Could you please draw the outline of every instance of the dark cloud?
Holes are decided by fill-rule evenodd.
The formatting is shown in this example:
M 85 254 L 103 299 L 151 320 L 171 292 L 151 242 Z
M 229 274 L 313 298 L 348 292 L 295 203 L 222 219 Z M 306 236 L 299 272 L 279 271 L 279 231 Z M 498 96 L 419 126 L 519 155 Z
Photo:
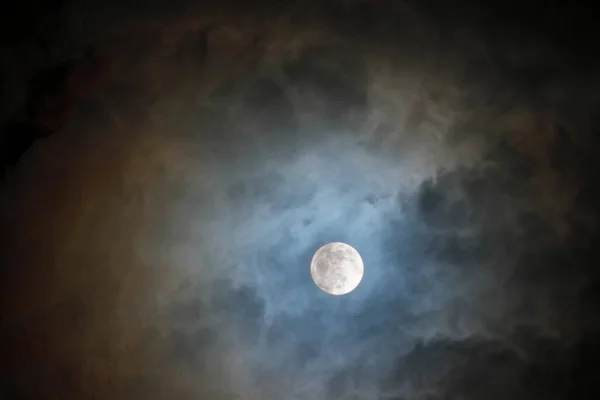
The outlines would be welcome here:
M 232 1 L 221 7 L 196 4 L 96 5 L 66 4 L 51 17 L 61 23 L 56 37 L 12 42 L 1 65 L 11 76 L 1 111 L 6 170 L 2 199 L 3 249 L 2 390 L 14 398 L 412 399 L 597 398 L 598 304 L 597 239 L 598 169 L 595 111 L 597 84 L 582 28 L 577 49 L 573 37 L 557 38 L 549 27 L 560 13 L 549 12 L 538 19 L 521 9 L 522 23 L 505 7 L 472 5 L 461 12 L 455 4 L 374 1 L 266 2 L 260 8 Z M 363 282 L 348 296 L 328 296 L 316 288 L 307 269 L 314 251 L 327 241 L 347 241 L 359 251 L 366 265 Z M 575 13 L 569 5 L 564 17 L 573 20 Z

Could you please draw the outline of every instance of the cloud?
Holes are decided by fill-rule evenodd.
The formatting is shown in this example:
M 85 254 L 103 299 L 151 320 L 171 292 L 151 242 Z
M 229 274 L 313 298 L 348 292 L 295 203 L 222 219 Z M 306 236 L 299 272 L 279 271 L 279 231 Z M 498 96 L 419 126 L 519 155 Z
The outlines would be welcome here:
M 398 32 L 386 25 L 355 41 L 321 14 L 310 22 L 292 23 L 294 13 L 283 13 L 274 18 L 249 14 L 188 14 L 179 18 L 124 19 L 131 23 L 111 29 L 101 40 L 90 32 L 107 63 L 91 100 L 78 103 L 63 131 L 36 145 L 14 172 L 24 180 L 14 188 L 13 220 L 15 249 L 32 249 L 32 257 L 13 249 L 14 264 L 47 277 L 43 296 L 35 297 L 8 317 L 11 340 L 25 347 L 32 342 L 17 327 L 39 334 L 49 343 L 33 350 L 30 359 L 48 360 L 38 371 L 21 358 L 27 382 L 52 381 L 52 366 L 60 365 L 81 394 L 110 397 L 250 399 L 395 399 L 566 396 L 576 392 L 573 386 L 547 383 L 549 378 L 568 379 L 578 346 L 592 346 L 581 331 L 587 314 L 572 314 L 586 285 L 587 272 L 567 272 L 578 259 L 572 252 L 581 241 L 575 221 L 590 210 L 573 211 L 585 174 L 570 157 L 559 158 L 554 146 L 561 136 L 555 120 L 540 112 L 509 75 L 487 63 L 485 73 L 464 76 L 491 46 L 466 33 L 454 40 L 441 37 L 423 14 L 409 8 L 404 31 Z M 357 289 L 347 296 L 331 297 L 317 290 L 307 269 L 314 251 L 327 241 L 344 241 L 357 248 L 365 262 L 365 277 Z M 50 304 L 85 304 L 79 332 L 71 332 L 71 322 L 61 320 L 42 333 L 42 323 L 64 312 Z M 14 279 L 32 294 L 41 289 L 17 273 Z M 44 182 L 45 203 L 39 204 L 36 182 Z M 566 180 L 562 171 L 570 168 L 575 179 Z M 502 92 L 494 82 L 508 84 Z

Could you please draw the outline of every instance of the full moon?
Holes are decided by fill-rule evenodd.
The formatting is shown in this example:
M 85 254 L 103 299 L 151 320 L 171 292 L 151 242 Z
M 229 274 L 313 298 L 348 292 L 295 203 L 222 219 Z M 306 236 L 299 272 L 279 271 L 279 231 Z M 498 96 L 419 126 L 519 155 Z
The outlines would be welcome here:
M 327 293 L 334 295 L 344 295 L 354 290 L 358 285 L 363 277 L 364 269 L 363 262 L 357 250 L 347 244 L 339 242 L 334 242 L 326 244 L 317 250 L 311 261 L 311 276 L 315 283 L 319 288 Z

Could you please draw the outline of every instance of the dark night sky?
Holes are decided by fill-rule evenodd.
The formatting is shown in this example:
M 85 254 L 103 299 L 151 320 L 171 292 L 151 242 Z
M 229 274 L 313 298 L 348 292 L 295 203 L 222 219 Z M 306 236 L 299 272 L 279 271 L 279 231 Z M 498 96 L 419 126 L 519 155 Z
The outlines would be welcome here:
M 414 400 L 600 399 L 600 315 L 598 212 L 600 202 L 599 81 L 595 14 L 571 2 L 525 5 L 518 2 L 349 0 L 315 1 L 132 2 L 26 1 L 2 8 L 0 142 L 2 168 L 0 262 L 0 399 Z M 358 249 L 365 263 L 365 278 L 354 292 L 338 297 L 325 295 L 311 282 L 308 264 L 316 249 L 328 241 L 344 241 Z

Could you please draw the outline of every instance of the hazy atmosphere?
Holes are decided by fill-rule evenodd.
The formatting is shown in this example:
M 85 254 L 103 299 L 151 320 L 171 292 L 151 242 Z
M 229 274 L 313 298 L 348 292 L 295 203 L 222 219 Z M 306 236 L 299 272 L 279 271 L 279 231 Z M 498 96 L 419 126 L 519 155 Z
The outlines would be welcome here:
M 67 1 L 51 5 L 31 0 L 6 13 L 0 62 L 2 143 L 1 242 L 1 399 L 176 399 L 253 400 L 596 399 L 600 394 L 597 336 L 600 332 L 597 223 L 600 179 L 598 136 L 599 78 L 591 34 L 593 15 L 572 5 L 522 9 L 509 2 L 493 4 L 371 0 L 226 2 L 133 2 L 127 3 Z M 357 248 L 364 262 L 364 278 L 354 292 L 333 297 L 319 290 L 310 277 L 310 259 L 321 245 L 337 240 Z

